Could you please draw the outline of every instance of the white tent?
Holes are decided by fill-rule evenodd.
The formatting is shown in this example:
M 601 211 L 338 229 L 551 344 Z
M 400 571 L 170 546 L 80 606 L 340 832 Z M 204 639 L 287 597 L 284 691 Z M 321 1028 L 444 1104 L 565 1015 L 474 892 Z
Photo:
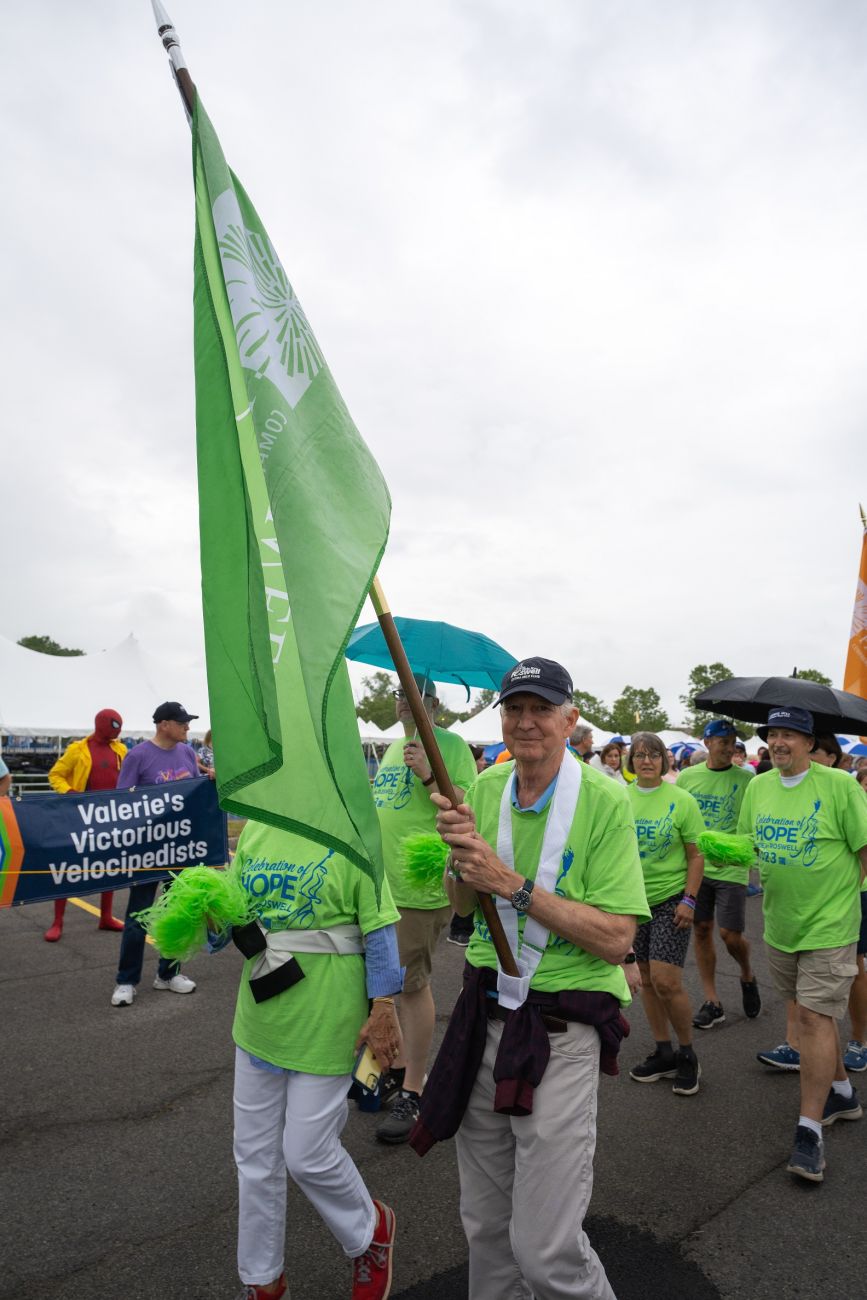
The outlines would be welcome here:
M 502 742 L 502 729 L 499 705 L 490 705 L 486 708 L 464 722 L 455 723 L 450 730 L 461 737 L 469 744 L 493 744 Z M 579 720 L 593 729 L 594 746 L 598 748 L 602 737 L 607 738 L 614 733 L 607 732 L 600 728 L 589 719 L 583 717 Z
M 171 663 L 146 652 L 132 634 L 113 649 L 83 656 L 52 656 L 28 650 L 0 636 L 0 732 L 18 736 L 70 736 L 91 734 L 95 713 L 107 707 L 116 709 L 122 716 L 124 735 L 150 735 L 153 731 L 152 714 L 159 703 L 178 699 L 189 712 L 200 715 L 192 734 L 203 734 L 209 726 L 209 710 L 204 662 L 188 665 Z
M 450 729 L 453 733 L 458 735 L 469 744 L 490 744 L 502 742 L 502 731 L 499 706 L 490 705 L 466 721 L 455 723 Z
M 390 742 L 397 739 L 404 738 L 405 734 L 403 724 L 397 721 L 388 728 L 380 731 L 376 739 Z
M 378 742 L 384 740 L 384 733 L 376 724 L 358 717 L 357 721 L 359 734 L 362 741 L 368 742 L 371 741 Z
M 685 743 L 698 746 L 702 743 L 685 731 L 679 729 L 664 729 L 656 733 L 665 746 L 669 747 L 674 744 L 679 743 Z

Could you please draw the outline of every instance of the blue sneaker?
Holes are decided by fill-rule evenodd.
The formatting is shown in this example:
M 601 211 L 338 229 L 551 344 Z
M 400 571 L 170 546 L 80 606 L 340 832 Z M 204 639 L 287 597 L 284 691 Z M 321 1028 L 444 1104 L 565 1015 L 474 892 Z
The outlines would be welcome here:
M 761 886 L 752 883 L 748 883 L 746 889 L 747 897 L 752 897 L 761 896 L 765 893 Z
M 787 1166 L 787 1171 L 813 1182 L 822 1182 L 824 1177 L 823 1171 L 825 1166 L 823 1141 L 812 1129 L 798 1125 L 796 1131 L 794 1147 Z
M 854 1040 L 849 1040 L 844 1059 L 844 1066 L 848 1071 L 859 1072 L 867 1070 L 867 1044 Z
M 757 1053 L 756 1058 L 761 1063 L 786 1071 L 800 1071 L 800 1053 L 785 1042 L 771 1050 Z
M 856 1092 L 853 1087 L 851 1098 L 844 1098 L 832 1088 L 825 1103 L 821 1123 L 823 1127 L 828 1127 L 839 1119 L 856 1121 L 862 1117 L 863 1111 Z

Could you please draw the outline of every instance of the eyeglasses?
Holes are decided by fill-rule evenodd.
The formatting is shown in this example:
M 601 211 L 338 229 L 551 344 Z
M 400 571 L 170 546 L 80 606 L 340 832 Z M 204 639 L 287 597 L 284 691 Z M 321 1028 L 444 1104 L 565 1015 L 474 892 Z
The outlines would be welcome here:
M 392 693 L 394 699 L 400 701 L 404 701 L 408 698 L 405 692 L 401 690 L 394 690 Z M 422 698 L 435 698 L 426 693 Z
M 662 761 L 662 756 L 656 753 L 652 753 L 645 751 L 638 751 L 632 755 L 634 761 L 642 761 L 646 760 L 651 761 Z

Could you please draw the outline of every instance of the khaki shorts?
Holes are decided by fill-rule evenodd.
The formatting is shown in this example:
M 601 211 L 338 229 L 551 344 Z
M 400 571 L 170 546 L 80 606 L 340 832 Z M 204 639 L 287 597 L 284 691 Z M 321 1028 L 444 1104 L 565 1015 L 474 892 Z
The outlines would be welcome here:
M 846 1013 L 851 985 L 857 971 L 856 956 L 857 943 L 853 943 L 842 947 L 792 953 L 781 951 L 768 945 L 769 967 L 775 989 L 785 999 L 794 1000 L 813 1012 L 841 1020 Z
M 412 993 L 430 984 L 434 949 L 441 932 L 450 919 L 453 909 L 448 904 L 443 907 L 432 909 L 399 908 L 400 917 L 397 927 L 400 962 L 406 968 L 403 991 Z

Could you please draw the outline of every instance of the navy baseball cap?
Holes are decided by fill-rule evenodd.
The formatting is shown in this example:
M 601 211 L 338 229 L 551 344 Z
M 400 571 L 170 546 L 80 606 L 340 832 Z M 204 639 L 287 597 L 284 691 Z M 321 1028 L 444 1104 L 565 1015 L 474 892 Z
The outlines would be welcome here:
M 809 711 L 795 707 L 786 708 L 778 707 L 770 710 L 767 724 L 756 728 L 757 733 L 762 740 L 767 740 L 769 728 L 783 728 L 811 736 L 815 734 L 815 728 L 813 716 Z
M 714 719 L 705 726 L 703 733 L 703 738 L 722 737 L 736 736 L 736 730 L 733 723 L 726 719 Z
M 499 704 L 512 695 L 522 692 L 536 694 L 554 704 L 560 704 L 572 699 L 573 689 L 572 679 L 564 667 L 557 662 L 538 657 L 532 657 L 521 661 L 506 673 L 501 681 L 500 694 L 495 704 Z
M 157 707 L 153 715 L 153 721 L 157 724 L 163 721 L 174 721 L 185 725 L 195 719 L 200 715 L 193 715 L 188 713 L 178 701 L 168 701 Z

